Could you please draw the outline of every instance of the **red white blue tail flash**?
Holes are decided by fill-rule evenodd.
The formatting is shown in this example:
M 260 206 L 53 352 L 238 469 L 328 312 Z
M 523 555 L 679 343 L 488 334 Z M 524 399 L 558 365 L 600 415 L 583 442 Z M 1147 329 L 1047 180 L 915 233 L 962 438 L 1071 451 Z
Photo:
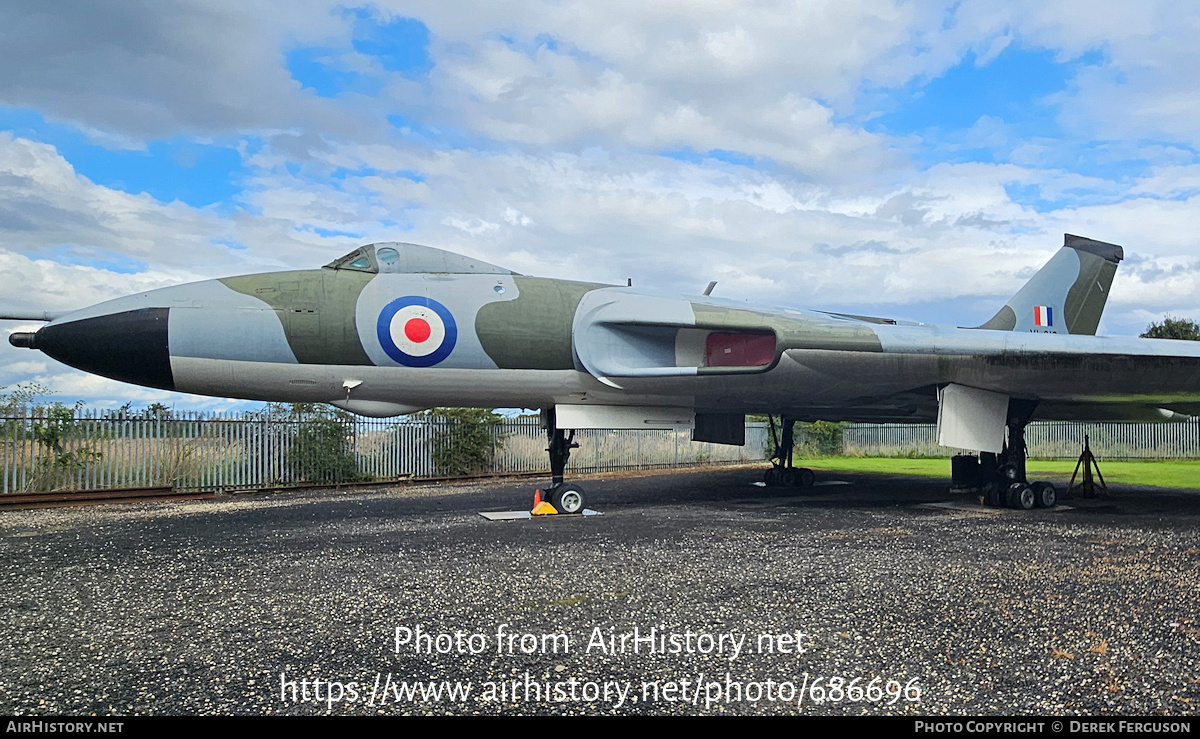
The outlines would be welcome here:
M 1048 306 L 1034 306 L 1034 321 L 1036 326 L 1041 327 L 1053 327 L 1052 308 Z
M 392 301 L 381 311 L 377 324 L 377 337 L 385 353 L 401 365 L 413 367 L 427 367 L 437 364 L 450 355 L 456 343 L 457 331 L 455 320 L 449 310 L 436 300 L 418 296 L 405 296 Z

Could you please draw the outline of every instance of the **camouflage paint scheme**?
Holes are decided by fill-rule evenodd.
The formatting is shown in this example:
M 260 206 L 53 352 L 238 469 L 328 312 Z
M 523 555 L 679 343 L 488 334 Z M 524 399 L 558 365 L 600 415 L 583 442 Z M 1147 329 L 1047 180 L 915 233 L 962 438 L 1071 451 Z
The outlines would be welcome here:
M 1200 411 L 1200 343 L 1094 336 L 1122 252 L 1119 247 L 1068 235 L 1066 244 L 995 317 L 979 328 L 940 327 L 872 317 L 749 306 L 708 296 L 668 296 L 630 287 L 527 277 L 469 258 L 419 245 L 384 243 L 364 246 L 322 269 L 270 273 L 204 281 L 137 294 L 56 317 L 39 331 L 13 340 L 83 370 L 129 382 L 200 394 L 272 401 L 328 402 L 368 415 L 392 415 L 432 406 L 547 407 L 563 404 L 690 408 L 698 412 L 785 413 L 801 420 L 928 421 L 937 417 L 937 388 L 952 383 L 1039 401 L 1037 418 L 1155 419 Z M 774 353 L 767 362 L 723 367 L 707 360 L 740 337 L 773 342 Z M 1051 316 L 1050 325 L 1035 325 L 1035 315 Z

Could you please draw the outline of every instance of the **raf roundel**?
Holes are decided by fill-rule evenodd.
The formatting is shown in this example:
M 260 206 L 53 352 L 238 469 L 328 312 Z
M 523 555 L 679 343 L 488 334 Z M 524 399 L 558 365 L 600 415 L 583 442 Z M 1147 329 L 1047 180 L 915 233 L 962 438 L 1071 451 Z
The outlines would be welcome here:
M 415 296 L 405 296 L 392 301 L 381 311 L 377 324 L 377 335 L 384 352 L 399 364 L 412 367 L 427 367 L 435 365 L 447 358 L 453 350 L 457 339 L 457 328 L 453 316 L 445 306 L 433 299 Z

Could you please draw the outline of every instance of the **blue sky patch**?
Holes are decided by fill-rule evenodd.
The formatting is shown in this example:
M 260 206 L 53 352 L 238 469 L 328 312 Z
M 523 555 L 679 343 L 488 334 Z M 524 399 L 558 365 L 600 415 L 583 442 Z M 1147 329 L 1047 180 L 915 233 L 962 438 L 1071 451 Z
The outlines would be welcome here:
M 383 23 L 364 8 L 347 11 L 353 22 L 351 45 L 354 51 L 374 59 L 386 70 L 414 79 L 428 74 L 433 65 L 429 52 L 429 29 L 419 20 L 408 18 L 397 18 Z M 324 98 L 334 98 L 343 93 L 352 92 L 374 96 L 383 88 L 383 80 L 348 67 L 341 57 L 343 51 L 323 46 L 294 48 L 286 54 L 286 66 L 291 76 L 305 88 Z
M 695 164 L 702 164 L 707 161 L 714 160 L 732 164 L 763 169 L 762 162 L 754 157 L 729 150 L 713 149 L 702 153 L 688 147 L 664 150 L 659 152 L 662 156 Z
M 305 88 L 310 89 L 320 97 L 332 98 L 344 92 L 352 91 L 370 95 L 378 92 L 383 87 L 379 80 L 373 80 L 352 70 L 340 68 L 337 54 L 330 49 L 323 47 L 305 47 L 290 51 L 286 58 L 287 68 L 291 76 Z
M 982 117 L 996 118 L 1016 127 L 1020 135 L 1057 136 L 1063 133 L 1056 119 L 1058 106 L 1048 97 L 1065 89 L 1081 65 L 1098 63 L 1099 55 L 1091 55 L 1066 63 L 1057 62 L 1051 51 L 1026 50 L 1011 46 L 981 67 L 975 54 L 969 54 L 957 65 L 935 79 L 915 82 L 891 93 L 891 108 L 867 123 L 867 130 L 900 135 L 926 132 L 930 130 L 949 131 L 971 128 Z
M 1088 187 L 1084 186 L 1062 188 L 1053 196 L 1047 194 L 1047 186 L 1035 184 L 1005 184 L 1006 193 L 1013 202 L 1043 213 L 1069 208 L 1075 208 L 1119 202 L 1127 198 L 1127 193 L 1122 189 L 1117 189 L 1105 182 L 1105 186 Z
M 943 162 L 1018 162 L 1023 147 L 1035 141 L 1053 156 L 1061 156 L 1066 163 L 1079 161 L 1059 120 L 1060 109 L 1059 94 L 1067 92 L 1081 68 L 1103 63 L 1104 55 L 1093 51 L 1063 63 L 1051 51 L 1022 48 L 1015 43 L 983 65 L 975 54 L 968 54 L 961 62 L 933 80 L 917 80 L 897 90 L 864 90 L 858 106 L 861 115 L 879 114 L 861 123 L 867 131 L 900 137 L 908 143 L 914 160 L 924 168 Z
M 199 143 L 180 138 L 148 143 L 145 150 L 114 150 L 96 144 L 73 126 L 48 120 L 31 111 L 0 107 L 0 129 L 11 131 L 16 135 L 52 145 L 73 167 L 77 173 L 100 185 L 134 194 L 145 192 L 163 203 L 178 200 L 195 207 L 227 202 L 241 191 L 241 156 L 233 144 L 226 145 Z
M 1037 170 L 1055 170 L 1108 181 L 1109 185 L 1081 185 L 1054 191 L 1048 196 L 1041 185 L 1011 185 L 1006 189 L 1014 201 L 1042 212 L 1071 207 L 1111 203 L 1122 199 L 1112 184 L 1127 184 L 1149 173 L 1155 162 L 1148 150 L 1173 151 L 1176 158 L 1193 159 L 1196 153 L 1176 142 L 1127 142 L 1093 141 L 1065 129 L 1060 118 L 1062 100 L 1067 98 L 1076 75 L 1085 67 L 1103 64 L 1106 58 L 1100 52 L 1090 52 L 1061 63 L 1051 51 L 1023 48 L 1015 43 L 983 65 L 973 53 L 935 79 L 917 80 L 898 90 L 865 90 L 859 102 L 861 116 L 884 111 L 861 124 L 867 131 L 893 136 L 922 169 L 948 162 L 1012 163 Z
M 356 52 L 375 58 L 386 70 L 414 78 L 427 74 L 433 66 L 429 51 L 429 32 L 424 23 L 414 18 L 396 18 L 383 23 L 364 9 L 357 9 L 352 12 L 355 17 L 352 46 Z
M 418 183 L 426 181 L 426 177 L 423 173 L 412 170 L 399 170 L 387 172 L 376 168 L 366 167 L 353 170 L 343 167 L 339 167 L 328 176 L 332 179 L 343 183 L 349 177 L 360 178 L 374 176 L 399 176 Z
M 357 233 L 353 232 L 334 230 L 311 226 L 299 226 L 298 230 L 309 232 L 313 233 L 324 238 L 346 238 L 361 239 L 361 235 Z
M 145 271 L 149 268 L 146 263 L 116 252 L 90 247 L 74 245 L 60 245 L 42 253 L 38 256 L 60 264 L 86 266 L 121 274 L 137 274 Z

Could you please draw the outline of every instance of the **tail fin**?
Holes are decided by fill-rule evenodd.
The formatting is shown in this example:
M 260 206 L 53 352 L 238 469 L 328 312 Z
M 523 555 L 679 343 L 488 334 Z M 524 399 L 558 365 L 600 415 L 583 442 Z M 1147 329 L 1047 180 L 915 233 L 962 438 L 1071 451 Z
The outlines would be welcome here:
M 1118 264 L 1125 257 L 1121 246 L 1065 233 L 1063 247 L 990 320 L 977 328 L 997 330 L 1095 335 Z

